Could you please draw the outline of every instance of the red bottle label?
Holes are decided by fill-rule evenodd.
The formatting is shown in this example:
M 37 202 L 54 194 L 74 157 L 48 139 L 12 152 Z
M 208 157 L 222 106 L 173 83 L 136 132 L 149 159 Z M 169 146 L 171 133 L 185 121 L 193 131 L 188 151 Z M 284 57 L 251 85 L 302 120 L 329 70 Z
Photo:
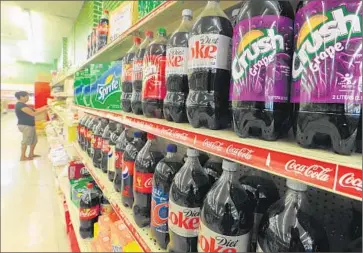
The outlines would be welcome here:
M 119 151 L 116 151 L 115 154 L 115 168 L 118 169 L 122 169 L 122 162 L 123 156 L 123 152 Z
M 102 143 L 102 152 L 104 152 L 108 153 L 110 151 L 109 140 L 103 140 Z
M 85 126 L 84 129 L 83 137 L 84 135 L 85 139 L 88 135 L 88 130 Z
M 143 77 L 144 75 L 143 84 L 143 90 L 142 94 L 144 100 L 146 98 L 153 99 L 164 99 L 166 94 L 165 74 L 166 60 L 166 56 L 147 55 L 144 60 Z
M 124 161 L 124 159 L 122 159 L 122 179 L 125 180 L 129 177 L 133 176 L 135 163 L 134 161 Z M 130 183 L 129 185 L 125 185 L 123 182 L 122 193 L 122 195 L 127 197 L 131 197 L 133 189 L 132 190 Z
M 130 63 L 124 63 L 122 67 L 122 82 L 131 82 L 132 80 L 132 64 Z
M 88 130 L 87 133 L 86 137 L 89 141 L 92 140 L 93 135 L 93 131 L 92 130 Z
M 137 171 L 135 171 L 135 174 L 133 180 L 133 186 L 135 191 L 137 192 L 151 194 L 152 192 L 152 183 L 153 173 L 144 173 Z
M 98 205 L 95 206 L 90 208 L 80 208 L 79 212 L 79 216 L 80 220 L 84 220 L 85 221 L 90 220 L 97 217 L 99 215 L 100 211 L 100 206 Z
M 96 149 L 102 149 L 102 145 L 103 141 L 102 137 L 98 136 L 94 136 L 93 141 L 93 147 Z
M 80 129 L 80 135 L 84 135 L 84 128 L 85 130 L 84 126 L 81 126 Z
M 133 67 L 132 80 L 134 81 L 138 80 L 142 80 L 143 78 L 143 61 L 142 59 L 138 59 L 133 61 Z

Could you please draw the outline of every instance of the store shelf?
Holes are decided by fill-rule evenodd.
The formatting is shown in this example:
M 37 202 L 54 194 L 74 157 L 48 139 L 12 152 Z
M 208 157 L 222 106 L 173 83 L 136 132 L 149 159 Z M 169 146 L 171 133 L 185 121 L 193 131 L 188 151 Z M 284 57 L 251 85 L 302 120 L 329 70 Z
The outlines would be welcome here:
M 146 252 L 164 252 L 158 246 L 156 242 L 150 237 L 149 227 L 143 228 L 139 228 L 134 221 L 133 217 L 132 210 L 123 206 L 121 202 L 121 194 L 115 191 L 112 183 L 108 180 L 108 176 L 99 169 L 95 168 L 91 160 L 85 152 L 81 149 L 79 145 L 75 143 L 74 146 L 78 154 L 94 179 L 105 195 L 118 215 L 124 222 L 133 236 L 135 240 L 139 243 L 140 247 Z
M 73 106 L 77 109 L 90 114 L 111 119 L 141 130 L 148 132 L 160 137 L 216 155 L 249 166 L 280 176 L 297 180 L 312 186 L 358 200 L 362 200 L 362 155 L 358 154 L 354 154 L 350 156 L 346 156 L 335 154 L 329 151 L 314 149 L 305 149 L 301 147 L 292 140 L 289 141 L 283 140 L 272 142 L 249 138 L 245 139 L 240 138 L 233 132 L 229 130 L 220 130 L 216 131 L 205 129 L 197 129 L 188 124 L 179 124 L 160 119 L 153 119 L 128 113 L 120 112 L 114 112 L 94 109 L 78 106 Z
M 62 97 L 60 98 L 65 97 L 71 97 L 75 96 L 73 94 L 69 94 L 65 92 L 55 92 L 50 94 L 52 95 L 50 96 L 57 97 Z
M 58 115 L 59 119 L 66 125 L 71 127 L 77 125 L 78 123 L 78 121 L 74 120 L 72 121 L 69 119 L 68 118 L 65 114 L 66 113 L 59 110 L 54 107 L 50 107 L 53 112 L 57 115 Z

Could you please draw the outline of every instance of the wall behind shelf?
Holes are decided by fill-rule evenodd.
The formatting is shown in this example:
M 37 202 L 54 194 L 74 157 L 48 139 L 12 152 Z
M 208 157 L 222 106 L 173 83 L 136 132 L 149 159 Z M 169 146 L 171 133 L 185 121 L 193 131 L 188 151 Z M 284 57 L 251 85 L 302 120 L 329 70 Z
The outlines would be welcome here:
M 53 64 L 36 64 L 25 62 L 17 62 L 13 64 L 1 64 L 1 83 L 14 84 L 34 83 L 38 74 L 42 73 L 49 73 L 53 68 Z

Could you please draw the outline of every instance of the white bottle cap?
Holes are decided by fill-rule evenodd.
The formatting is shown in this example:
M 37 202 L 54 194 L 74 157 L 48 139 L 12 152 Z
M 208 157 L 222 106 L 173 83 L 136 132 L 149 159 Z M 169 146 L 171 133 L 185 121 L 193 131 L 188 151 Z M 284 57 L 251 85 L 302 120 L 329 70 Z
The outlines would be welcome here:
M 184 9 L 182 12 L 182 16 L 188 16 L 192 17 L 193 12 L 191 11 L 193 10 L 188 9 Z
M 239 11 L 239 9 L 234 9 L 232 12 L 232 17 L 234 17 L 238 15 Z
M 287 187 L 293 190 L 298 191 L 307 191 L 307 185 L 291 179 L 287 179 L 286 183 Z
M 190 157 L 195 157 L 199 156 L 199 151 L 191 148 L 188 148 L 187 151 L 187 156 Z
M 235 172 L 233 171 L 237 171 L 238 166 L 239 166 L 238 164 L 231 161 L 227 160 L 224 159 L 222 165 L 223 170 Z

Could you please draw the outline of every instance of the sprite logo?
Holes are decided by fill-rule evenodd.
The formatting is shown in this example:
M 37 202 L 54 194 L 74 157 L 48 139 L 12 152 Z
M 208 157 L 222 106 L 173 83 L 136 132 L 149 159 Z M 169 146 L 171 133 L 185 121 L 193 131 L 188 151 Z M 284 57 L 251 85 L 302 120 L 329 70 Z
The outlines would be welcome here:
M 98 94 L 97 99 L 98 99 L 100 103 L 104 104 L 105 102 L 110 96 L 119 91 L 120 87 L 120 78 L 118 77 L 114 74 L 110 74 L 105 80 L 105 83 L 103 84 L 98 84 L 98 88 L 97 92 Z
M 244 77 L 249 73 L 250 75 L 254 76 L 258 75 L 260 68 L 264 66 L 267 67 L 269 63 L 273 61 L 276 53 L 280 52 L 285 50 L 285 45 L 283 36 L 277 33 L 276 29 L 265 29 L 261 30 L 252 30 L 245 34 L 238 45 L 236 49 L 236 55 L 233 60 L 232 65 L 232 74 L 233 80 L 238 80 Z
M 360 16 L 355 13 L 349 13 L 344 6 L 326 12 L 326 15 L 322 14 L 318 14 L 311 17 L 302 25 L 298 35 L 297 34 L 296 48 L 294 54 L 292 76 L 294 80 L 299 79 L 307 67 L 314 72 L 319 72 L 321 63 L 322 63 L 329 58 L 334 59 L 336 52 L 340 52 L 345 49 L 343 44 L 341 41 L 345 39 L 351 39 L 354 37 L 362 37 L 362 21 Z M 308 82 L 302 82 L 302 87 L 307 91 L 312 91 L 314 87 L 308 87 Z

